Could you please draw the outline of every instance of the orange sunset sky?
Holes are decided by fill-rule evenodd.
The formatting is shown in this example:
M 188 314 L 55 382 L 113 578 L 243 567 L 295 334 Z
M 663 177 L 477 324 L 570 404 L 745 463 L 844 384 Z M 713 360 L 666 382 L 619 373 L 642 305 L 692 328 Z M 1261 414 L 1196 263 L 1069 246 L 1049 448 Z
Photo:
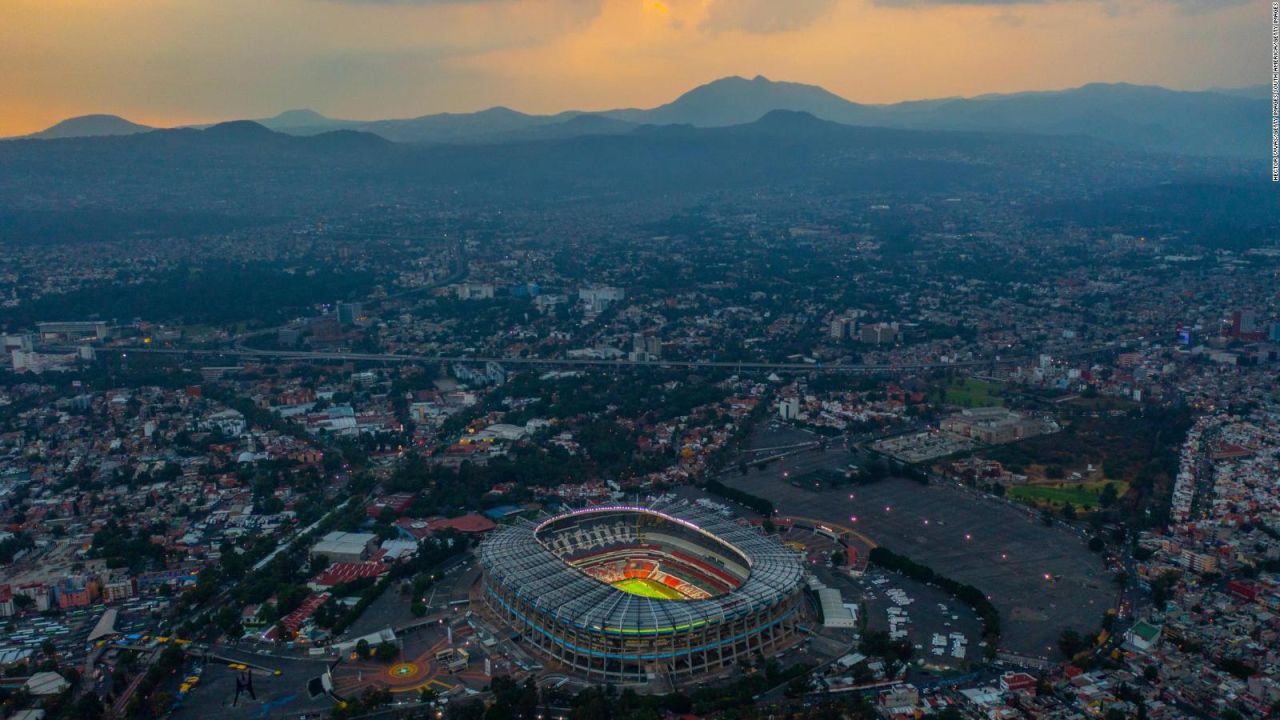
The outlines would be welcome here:
M 26 134 L 73 115 L 105 111 L 155 126 L 271 115 L 302 106 L 344 119 L 406 117 L 441 111 L 471 111 L 500 104 L 528 112 L 658 105 L 701 83 L 733 74 L 817 84 L 854 101 L 871 102 L 1071 87 L 1093 81 L 1120 81 L 1192 89 L 1260 84 L 1269 80 L 1270 3 L 1261 0 L 710 0 L 0 0 L 0 135 Z

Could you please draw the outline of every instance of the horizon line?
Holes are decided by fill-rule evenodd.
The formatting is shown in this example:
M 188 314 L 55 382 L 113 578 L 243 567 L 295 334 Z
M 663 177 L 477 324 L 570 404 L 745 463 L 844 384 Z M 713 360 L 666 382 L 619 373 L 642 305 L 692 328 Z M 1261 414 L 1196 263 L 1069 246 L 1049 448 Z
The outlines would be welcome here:
M 48 130 L 68 121 L 89 117 L 113 117 L 154 130 L 164 130 L 208 127 L 230 122 L 270 120 L 290 112 L 312 112 L 327 120 L 362 124 L 391 121 L 406 121 L 441 115 L 470 115 L 496 110 L 505 110 L 532 117 L 553 117 L 574 113 L 587 115 L 627 111 L 649 111 L 669 104 L 689 93 L 718 82 L 737 79 L 752 82 L 762 79 L 771 84 L 800 85 L 819 89 L 847 102 L 868 107 L 890 107 L 910 103 L 955 100 L 976 100 L 1020 95 L 1064 93 L 1092 86 L 1127 86 L 1158 89 L 1182 93 L 1224 93 L 1268 86 L 1265 82 L 1234 86 L 1214 86 L 1192 89 L 1181 89 L 1155 84 L 1147 84 L 1121 80 L 1106 81 L 1099 80 L 1063 87 L 990 92 L 973 95 L 957 95 L 915 98 L 883 103 L 865 102 L 850 99 L 821 85 L 793 80 L 776 80 L 761 74 L 752 76 L 738 75 L 726 75 L 698 84 L 667 101 L 650 107 L 626 106 L 591 110 L 570 108 L 548 113 L 527 112 L 502 104 L 491 105 L 472 110 L 442 110 L 414 115 L 365 119 L 333 117 L 310 106 L 287 108 L 268 116 L 227 116 L 222 118 L 188 121 L 175 124 L 151 124 L 155 121 L 139 121 L 128 115 L 106 111 L 91 111 L 67 116 L 50 124 L 22 134 L 8 136 L 4 139 L 20 139 Z

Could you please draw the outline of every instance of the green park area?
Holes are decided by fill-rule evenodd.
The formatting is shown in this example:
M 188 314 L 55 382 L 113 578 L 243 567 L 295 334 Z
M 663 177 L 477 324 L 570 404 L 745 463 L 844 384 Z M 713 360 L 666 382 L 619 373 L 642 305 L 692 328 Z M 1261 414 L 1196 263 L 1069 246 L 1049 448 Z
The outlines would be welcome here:
M 1128 483 L 1122 482 L 1101 480 L 1085 482 L 1067 482 L 1048 484 L 1033 484 L 1010 487 L 1007 491 L 1008 497 L 1028 503 L 1058 507 L 1069 503 L 1078 508 L 1097 508 L 1103 505 L 1103 496 L 1108 493 L 1105 489 L 1107 485 L 1112 485 L 1114 490 L 1113 500 L 1123 496 L 1128 492 Z
M 1005 386 L 1001 383 L 988 381 L 970 377 L 949 379 L 943 389 L 943 401 L 947 404 L 969 408 L 980 407 L 1003 406 L 1001 394 Z

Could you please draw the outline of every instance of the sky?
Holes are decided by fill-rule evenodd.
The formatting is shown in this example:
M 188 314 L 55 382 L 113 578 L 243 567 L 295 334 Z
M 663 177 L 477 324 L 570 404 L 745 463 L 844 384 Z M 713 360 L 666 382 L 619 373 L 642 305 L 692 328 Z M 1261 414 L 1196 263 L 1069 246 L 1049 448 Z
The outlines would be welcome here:
M 33 132 L 75 114 L 111 113 L 156 126 L 270 116 L 287 109 L 310 108 L 339 119 L 370 119 L 471 111 L 502 105 L 531 113 L 657 106 L 700 84 L 731 75 L 818 84 L 853 101 L 879 103 L 913 99 L 1066 88 L 1092 82 L 1127 82 L 1185 89 L 1255 85 L 1269 81 L 1270 2 L 1255 0 L 0 0 L 0 136 Z

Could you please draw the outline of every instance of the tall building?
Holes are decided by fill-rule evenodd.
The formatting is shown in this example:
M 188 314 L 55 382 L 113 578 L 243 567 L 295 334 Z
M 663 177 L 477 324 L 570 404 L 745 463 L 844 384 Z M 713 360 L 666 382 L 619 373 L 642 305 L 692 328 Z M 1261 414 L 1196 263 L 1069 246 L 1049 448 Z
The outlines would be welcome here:
M 789 420 L 797 418 L 800 410 L 800 401 L 798 397 L 793 396 L 780 401 L 778 410 L 780 419 Z
M 860 339 L 862 343 L 879 344 L 890 344 L 897 341 L 899 332 L 899 327 L 897 323 L 885 323 L 881 322 L 862 326 L 860 333 Z
M 1231 335 L 1238 338 L 1247 339 L 1261 339 L 1263 330 L 1256 311 L 1251 309 L 1236 310 L 1232 315 Z
M 632 346 L 631 360 L 655 360 L 660 359 L 662 350 L 662 344 L 661 339 L 655 336 L 641 333 L 634 333 L 632 341 Z
M 864 310 L 857 309 L 848 311 L 830 320 L 829 335 L 834 340 L 842 340 L 857 337 L 859 319 L 867 314 Z
M 357 302 L 353 303 L 338 302 L 337 305 L 337 317 L 340 324 L 345 325 L 354 325 L 362 315 L 362 304 Z
M 602 312 L 610 303 L 621 301 L 625 298 L 625 291 L 620 288 L 608 286 L 584 288 L 579 289 L 579 300 L 588 305 L 590 310 L 594 312 Z
M 495 296 L 495 286 L 489 283 L 471 283 L 456 286 L 455 293 L 457 298 L 463 300 L 472 300 L 493 299 Z

